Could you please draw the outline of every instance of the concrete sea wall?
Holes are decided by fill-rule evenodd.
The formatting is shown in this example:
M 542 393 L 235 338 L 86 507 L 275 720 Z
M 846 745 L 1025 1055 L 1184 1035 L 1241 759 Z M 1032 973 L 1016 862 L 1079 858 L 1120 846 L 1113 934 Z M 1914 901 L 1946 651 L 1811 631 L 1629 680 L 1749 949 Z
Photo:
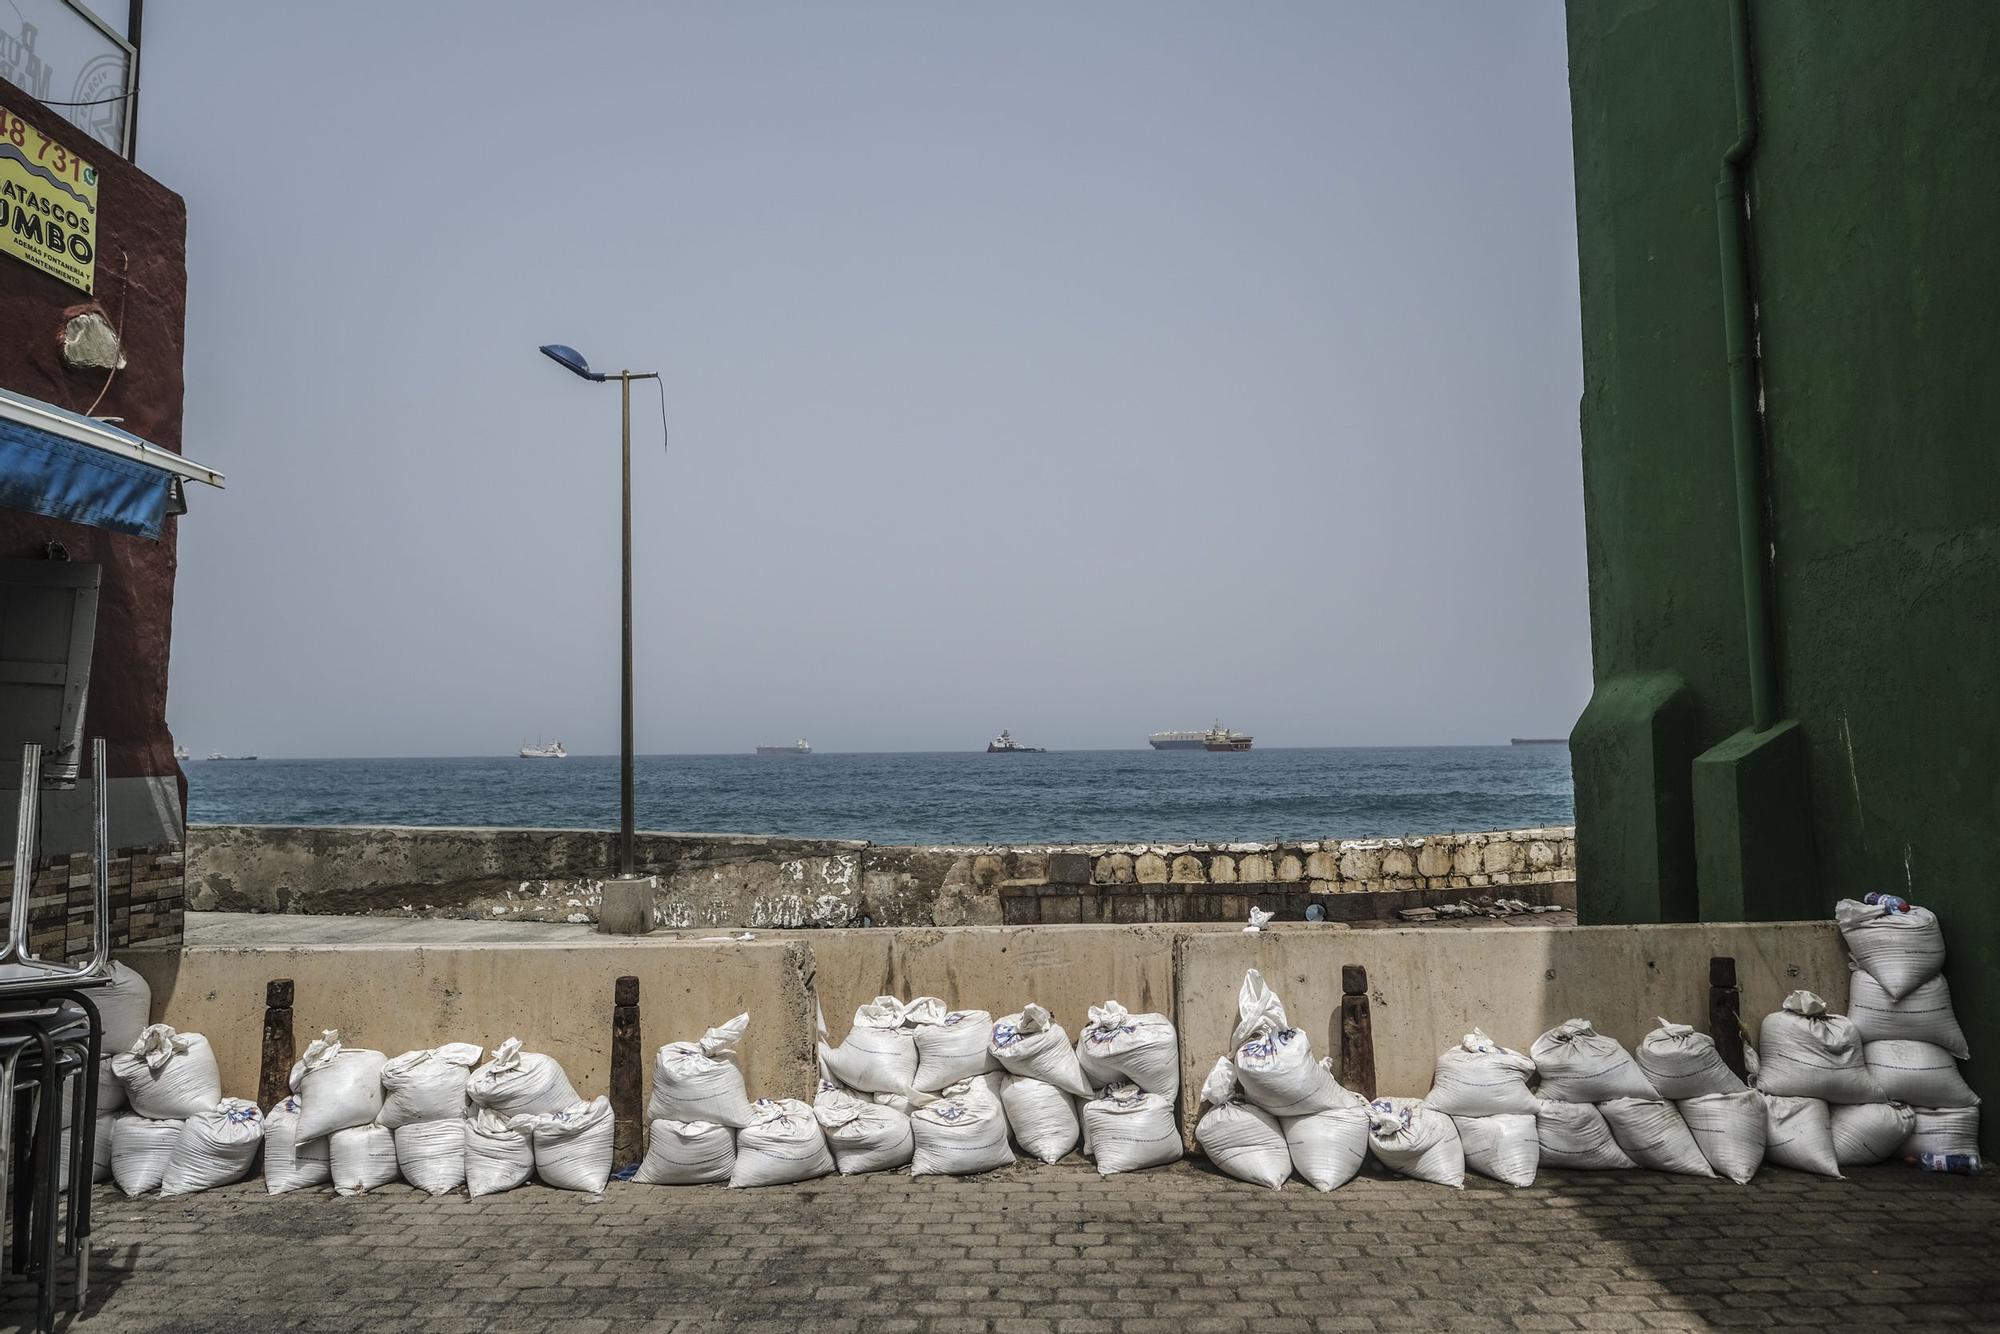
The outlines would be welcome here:
M 655 915 L 668 927 L 937 926 L 1242 921 L 1252 903 L 1297 920 L 1315 903 L 1329 920 L 1385 917 L 1397 906 L 1495 893 L 1574 906 L 1575 843 L 1572 829 L 1556 827 L 1401 838 L 1274 842 L 1059 845 L 895 846 L 864 842 L 720 834 L 641 833 L 637 860 L 659 879 Z M 393 915 L 568 922 L 595 921 L 602 877 L 615 860 L 615 835 L 607 831 L 512 828 L 197 825 L 189 827 L 188 906 L 194 910 Z

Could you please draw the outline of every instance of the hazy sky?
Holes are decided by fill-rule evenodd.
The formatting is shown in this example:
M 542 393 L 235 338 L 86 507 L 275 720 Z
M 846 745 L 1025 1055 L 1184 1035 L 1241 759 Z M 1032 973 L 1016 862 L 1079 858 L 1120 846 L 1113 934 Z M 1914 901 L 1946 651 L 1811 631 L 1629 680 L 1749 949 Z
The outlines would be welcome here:
M 1001 727 L 1051 748 L 1141 745 L 1148 731 L 1225 721 L 1270 745 L 1476 742 L 1566 733 L 1590 691 L 1576 404 L 1581 385 L 1565 51 L 1559 3 L 288 4 L 203 2 L 148 10 L 138 160 L 190 206 L 186 450 L 230 474 L 184 521 L 169 721 L 191 748 L 309 756 L 496 753 L 558 735 L 577 753 L 616 749 L 618 396 L 538 357 L 539 342 L 572 342 L 601 367 L 663 370 L 673 443 L 663 454 L 653 388 L 634 388 L 640 749 L 730 752 L 803 734 L 824 750 L 976 748 Z

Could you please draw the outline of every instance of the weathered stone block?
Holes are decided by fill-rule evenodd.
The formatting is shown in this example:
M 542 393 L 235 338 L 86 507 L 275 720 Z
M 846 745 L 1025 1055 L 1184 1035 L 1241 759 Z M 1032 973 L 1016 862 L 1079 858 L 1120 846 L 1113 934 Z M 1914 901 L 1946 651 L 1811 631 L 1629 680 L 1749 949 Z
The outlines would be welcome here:
M 1278 860 L 1276 870 L 1276 879 L 1280 882 L 1295 882 L 1305 877 L 1303 860 L 1298 856 L 1289 853 L 1281 856 Z
M 1273 868 L 1271 858 L 1267 855 L 1259 853 L 1242 856 L 1237 865 L 1237 881 L 1245 883 L 1262 883 L 1271 881 L 1273 877 Z
M 1496 840 L 1486 844 L 1482 851 L 1481 869 L 1489 875 L 1505 873 L 1516 869 L 1524 854 L 1524 846 L 1503 840 Z
M 1332 880 L 1338 877 L 1338 854 L 1316 849 L 1305 858 L 1304 876 L 1308 879 L 1318 881 Z
M 1202 862 L 1199 857 L 1185 853 L 1174 858 L 1170 870 L 1170 880 L 1175 883 L 1186 884 L 1194 884 L 1203 883 L 1206 879 Z
M 1554 847 L 1546 841 L 1534 841 L 1527 844 L 1527 864 L 1530 870 L 1540 871 L 1550 869 L 1555 865 L 1556 855 Z
M 1047 854 L 1047 878 L 1050 883 L 1068 885 L 1087 885 L 1091 879 L 1091 859 L 1088 853 L 1067 851 Z
M 1165 884 L 1168 879 L 1168 866 L 1164 858 L 1155 853 L 1148 852 L 1137 857 L 1134 862 L 1134 879 L 1140 884 Z
M 1448 876 L 1452 870 L 1453 857 L 1452 846 L 1442 840 L 1428 839 L 1417 849 L 1415 862 L 1418 873 L 1428 878 Z
M 1236 859 L 1228 855 L 1216 855 L 1211 860 L 1209 866 L 1209 879 L 1215 884 L 1226 884 L 1235 883 L 1238 877 Z
M 1341 879 L 1349 881 L 1371 881 L 1379 878 L 1381 873 L 1382 851 L 1377 847 L 1355 844 L 1344 849 L 1339 860 Z
M 1415 875 L 1415 859 L 1407 848 L 1393 847 L 1384 851 L 1381 862 L 1381 873 L 1383 877 L 1393 879 L 1409 879 Z
M 1131 884 L 1134 879 L 1134 861 L 1128 853 L 1113 853 L 1098 858 L 1095 864 L 1093 878 L 1097 884 Z
M 1044 923 L 1070 924 L 1084 921 L 1082 910 L 1083 900 L 1080 894 L 1044 895 L 1040 903 L 1040 920 Z
M 1482 869 L 1482 855 L 1485 844 L 1484 839 L 1477 836 L 1467 836 L 1454 847 L 1453 854 L 1453 871 L 1456 875 L 1469 876 L 1480 873 Z

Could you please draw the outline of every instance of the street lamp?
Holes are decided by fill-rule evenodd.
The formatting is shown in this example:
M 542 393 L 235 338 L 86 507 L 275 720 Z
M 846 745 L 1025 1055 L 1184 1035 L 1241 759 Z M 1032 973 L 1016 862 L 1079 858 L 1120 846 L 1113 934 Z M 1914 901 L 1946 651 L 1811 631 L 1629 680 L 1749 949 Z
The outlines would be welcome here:
M 622 579 L 621 602 L 621 815 L 619 849 L 619 877 L 629 880 L 635 876 L 634 837 L 634 738 L 633 712 L 631 436 L 630 384 L 635 380 L 659 379 L 658 373 L 641 373 L 624 370 L 613 373 L 593 372 L 582 354 L 564 344 L 541 345 L 540 351 L 583 379 L 599 383 L 615 379 L 621 383 L 622 416 L 621 433 L 621 497 Z

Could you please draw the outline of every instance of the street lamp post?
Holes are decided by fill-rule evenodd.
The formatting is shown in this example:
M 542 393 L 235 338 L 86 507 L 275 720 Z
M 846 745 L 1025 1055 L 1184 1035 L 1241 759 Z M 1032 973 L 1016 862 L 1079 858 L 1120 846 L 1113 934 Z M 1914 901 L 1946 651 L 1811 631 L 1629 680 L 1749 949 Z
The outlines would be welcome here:
M 645 373 L 623 370 L 613 373 L 593 372 L 582 354 L 563 344 L 542 345 L 540 351 L 582 378 L 599 383 L 615 379 L 621 384 L 621 744 L 619 877 L 627 881 L 635 879 L 634 824 L 634 704 L 632 586 L 631 424 L 630 387 L 635 380 L 659 379 L 658 373 Z M 645 916 L 650 926 L 650 898 Z

